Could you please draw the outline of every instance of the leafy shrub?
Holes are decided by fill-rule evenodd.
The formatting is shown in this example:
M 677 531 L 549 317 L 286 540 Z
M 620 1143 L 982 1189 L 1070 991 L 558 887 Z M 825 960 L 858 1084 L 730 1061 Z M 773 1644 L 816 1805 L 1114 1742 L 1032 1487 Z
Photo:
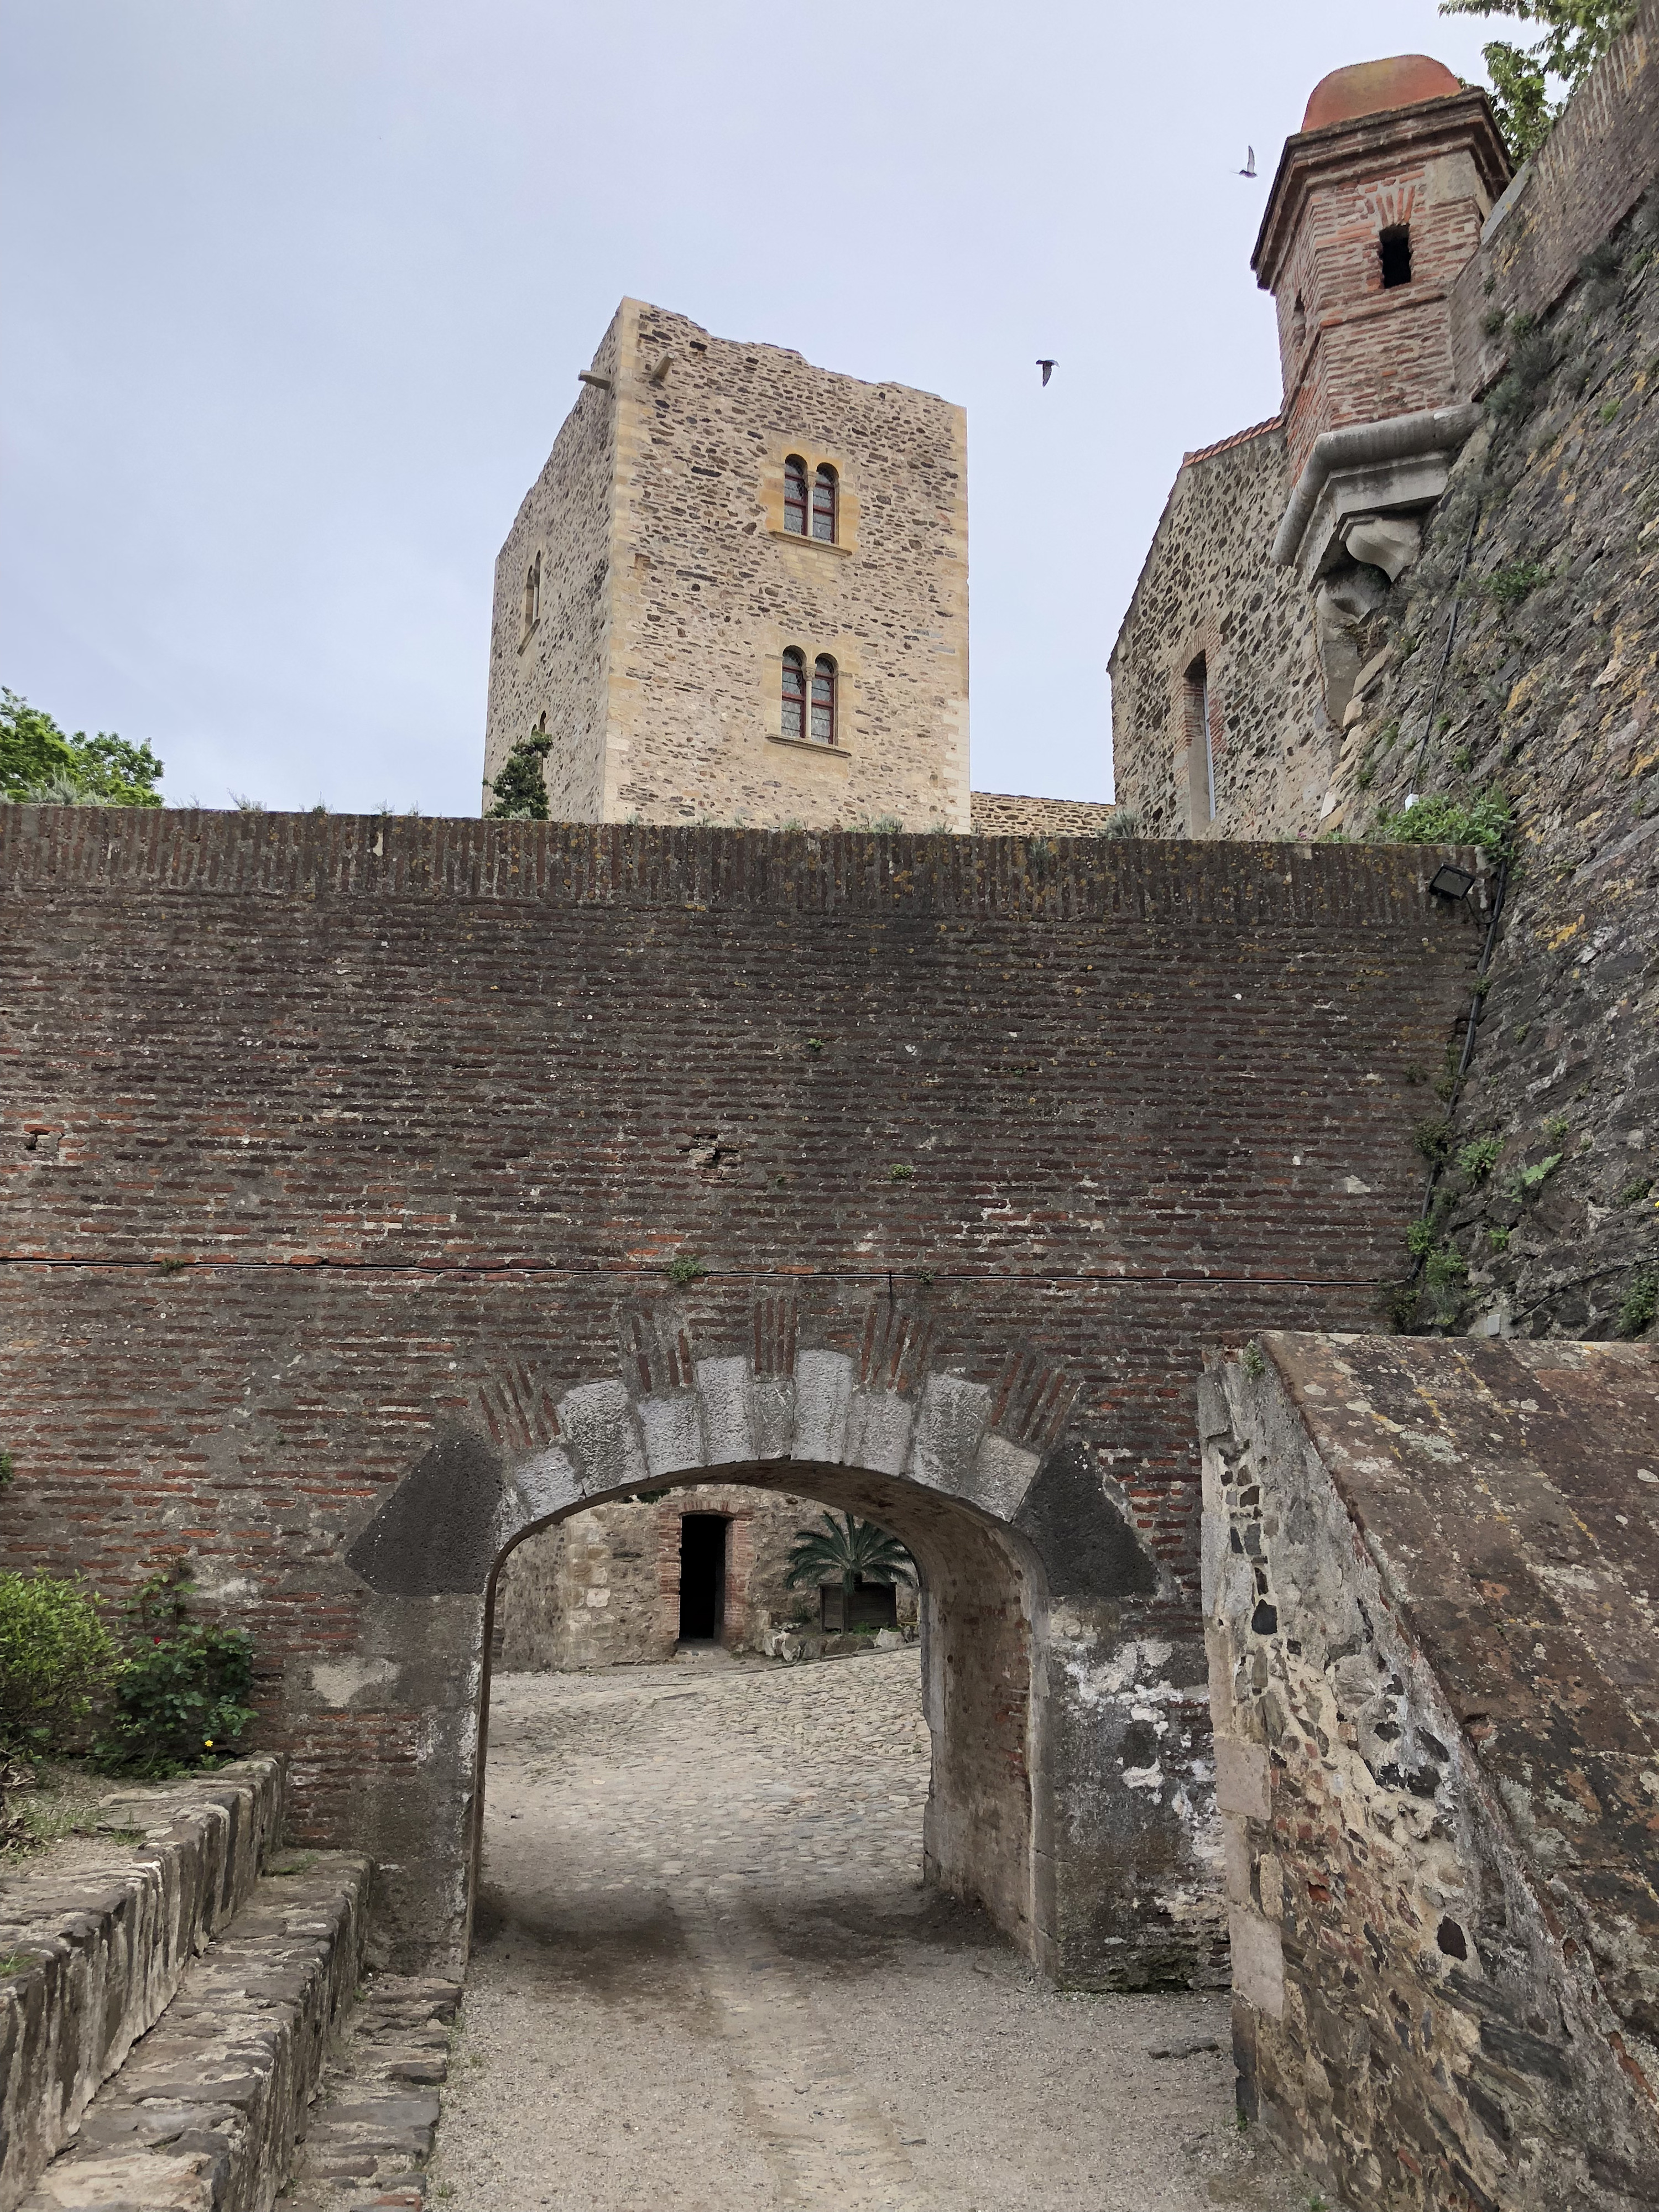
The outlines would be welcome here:
M 117 1650 L 94 1599 L 80 1583 L 46 1577 L 0 1573 L 0 1760 L 8 1751 L 60 1752 L 75 1747 L 75 1737 L 117 1665 Z
M 1518 1170 L 1511 1182 L 1511 1195 L 1519 1200 L 1532 1196 L 1559 1166 L 1565 1155 L 1558 1151 L 1539 1163 Z
M 1507 607 L 1517 605 L 1534 590 L 1551 580 L 1553 571 L 1547 566 L 1534 561 L 1516 562 L 1497 569 L 1485 580 L 1480 587 L 1486 594 Z
M 1110 839 L 1139 837 L 1141 834 L 1139 816 L 1133 811 L 1120 806 L 1105 822 L 1096 833 L 1099 837 Z
M 114 1677 L 113 1719 L 94 1748 L 96 1761 L 105 1771 L 162 1778 L 193 1769 L 215 1767 L 236 1756 L 254 1712 L 246 1702 L 252 1682 L 252 1644 L 246 1632 L 189 1620 L 187 1608 L 193 1582 L 180 1566 L 152 1576 L 126 1606 L 128 1650 Z
M 1398 812 L 1384 812 L 1378 819 L 1376 834 L 1379 841 L 1436 844 L 1469 844 L 1500 855 L 1508 850 L 1513 828 L 1513 814 L 1507 796 L 1496 787 L 1468 803 L 1445 795 L 1422 797 Z
M 1638 1176 L 1625 1184 L 1619 1192 L 1615 1202 L 1623 1208 L 1638 1204 L 1648 1195 L 1652 1188 L 1652 1177 Z
M 707 1275 L 708 1271 L 697 1255 L 680 1253 L 669 1261 L 666 1271 L 670 1280 L 678 1286 L 684 1286 L 702 1279 Z
M 1411 1224 L 1407 1231 L 1405 1241 L 1408 1250 L 1415 1258 L 1425 1258 L 1434 1247 L 1436 1233 L 1433 1224 L 1428 1218 L 1419 1218 Z

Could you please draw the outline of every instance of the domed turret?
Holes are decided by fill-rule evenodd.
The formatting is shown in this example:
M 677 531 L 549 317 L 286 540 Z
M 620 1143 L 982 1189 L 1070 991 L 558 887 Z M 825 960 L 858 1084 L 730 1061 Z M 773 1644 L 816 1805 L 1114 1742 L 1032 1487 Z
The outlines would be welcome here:
M 1466 88 L 1445 64 L 1424 55 L 1405 55 L 1349 65 L 1332 72 L 1319 82 L 1309 100 L 1301 128 L 1304 133 L 1404 107 L 1459 94 Z

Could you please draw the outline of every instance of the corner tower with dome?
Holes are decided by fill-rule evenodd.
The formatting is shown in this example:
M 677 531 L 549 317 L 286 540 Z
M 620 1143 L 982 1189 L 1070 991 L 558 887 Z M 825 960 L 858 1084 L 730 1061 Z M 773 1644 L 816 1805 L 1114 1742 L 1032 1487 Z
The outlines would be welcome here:
M 1510 178 L 1510 163 L 1486 96 L 1426 56 L 1407 55 L 1341 68 L 1314 88 L 1299 131 L 1285 143 L 1250 264 L 1276 307 L 1283 399 L 1273 417 L 1184 457 L 1112 654 L 1115 759 L 1119 800 L 1154 834 L 1232 838 L 1311 834 L 1325 817 L 1346 716 L 1389 635 L 1395 586 L 1419 555 L 1422 520 L 1444 492 L 1451 462 L 1478 418 L 1453 337 L 1451 295 Z

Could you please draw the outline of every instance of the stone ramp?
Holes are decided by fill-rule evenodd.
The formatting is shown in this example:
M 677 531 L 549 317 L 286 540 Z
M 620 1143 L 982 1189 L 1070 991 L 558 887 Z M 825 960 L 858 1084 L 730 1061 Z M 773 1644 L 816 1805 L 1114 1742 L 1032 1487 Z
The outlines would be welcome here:
M 368 1976 L 327 2072 L 324 2092 L 311 2116 L 303 2150 L 289 2188 L 282 2199 L 283 2212 L 357 2212 L 358 2207 L 422 2204 L 425 2197 L 425 2174 L 441 2109 L 439 2090 L 447 2078 L 453 2029 L 463 1992 L 459 1982 L 380 1974 Z
M 283 1817 L 283 1763 L 266 1756 L 240 1760 L 208 1775 L 113 1791 L 100 1806 L 100 1826 L 110 1838 L 100 1863 L 69 1870 L 22 1860 L 0 1877 L 0 1959 L 15 1963 L 0 1980 L 0 2212 L 12 2212 L 76 2130 L 90 2100 L 172 2002 L 192 1959 L 228 1925 L 252 1893 Z
M 1274 1334 L 1206 1375 L 1199 1399 L 1205 1478 L 1205 1600 L 1231 1916 L 1241 2100 L 1344 2201 L 1363 2208 L 1445 2203 L 1515 2212 L 1652 2212 L 1659 2196 L 1659 1358 L 1650 1345 Z
M 321 2078 L 331 2040 L 352 2000 L 360 1972 L 371 1866 L 356 1854 L 308 1853 L 278 1856 L 227 1930 L 185 1971 L 172 2003 L 85 2109 L 75 2142 L 55 2158 L 22 2202 L 22 2212 L 270 2212 L 287 2173 Z

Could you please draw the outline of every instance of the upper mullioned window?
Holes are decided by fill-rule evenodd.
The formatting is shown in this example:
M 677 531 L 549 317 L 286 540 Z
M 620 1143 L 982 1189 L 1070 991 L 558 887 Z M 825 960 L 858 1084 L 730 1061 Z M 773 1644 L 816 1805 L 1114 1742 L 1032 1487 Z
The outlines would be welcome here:
M 805 460 L 798 455 L 790 455 L 785 460 L 784 526 L 787 532 L 832 544 L 837 541 L 837 481 L 836 470 L 826 464 L 819 466 L 810 478 Z

